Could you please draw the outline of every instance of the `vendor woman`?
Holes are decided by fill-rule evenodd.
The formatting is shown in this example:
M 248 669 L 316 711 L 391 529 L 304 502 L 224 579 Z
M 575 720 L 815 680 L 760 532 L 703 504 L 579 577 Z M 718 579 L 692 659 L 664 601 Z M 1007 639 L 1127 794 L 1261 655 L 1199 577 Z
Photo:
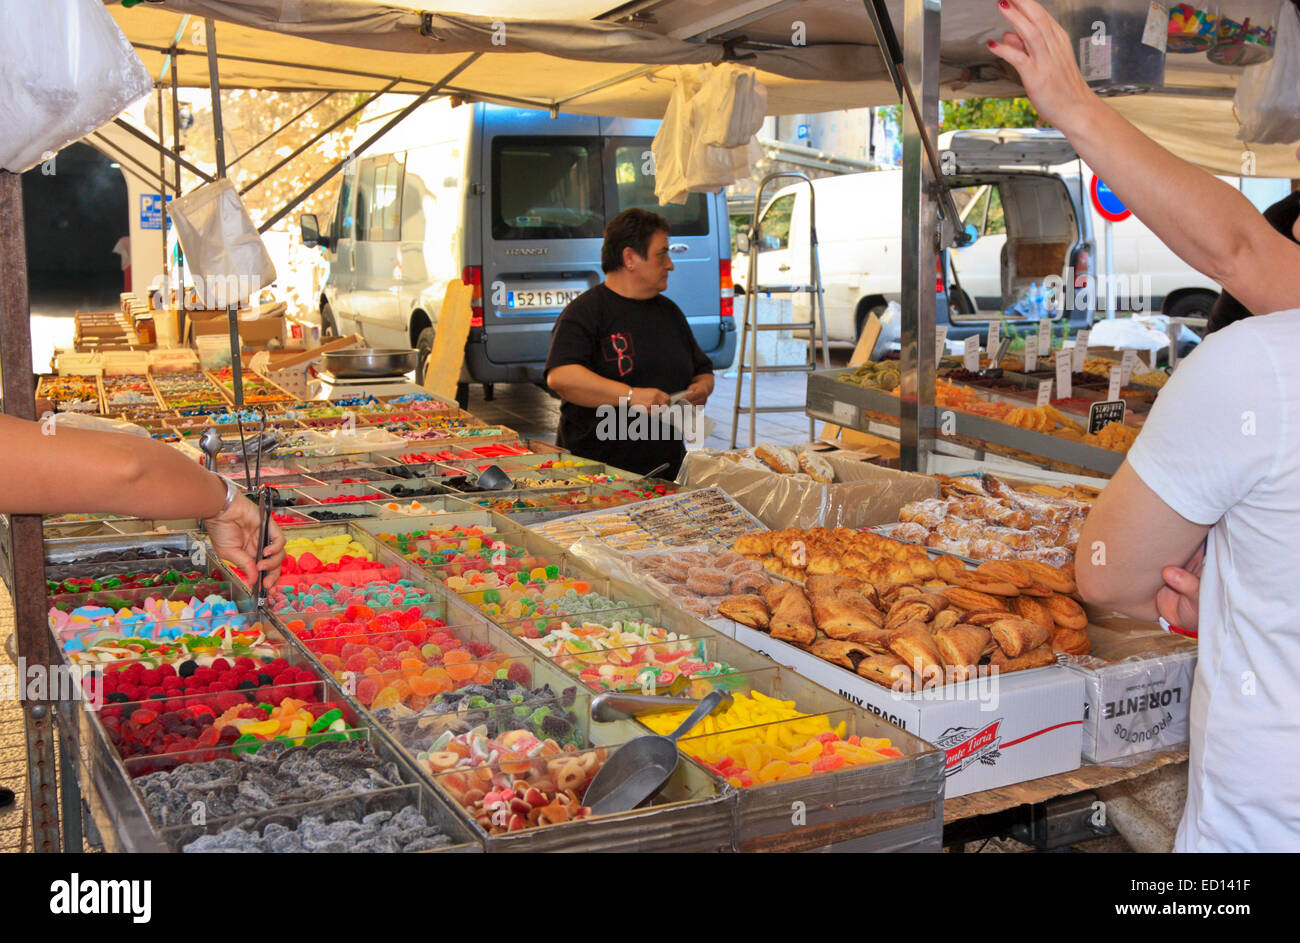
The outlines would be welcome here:
M 0 415 L 0 439 L 5 445 L 5 458 L 0 463 L 0 513 L 23 514 L 102 512 L 161 519 L 202 519 L 216 554 L 250 574 L 253 570 L 260 536 L 259 510 L 230 481 L 208 471 L 167 444 L 135 435 L 58 427 Z M 272 586 L 277 581 L 284 554 L 284 537 L 272 521 L 269 542 L 257 567 Z
M 1187 801 L 1175 842 L 1175 851 L 1300 851 L 1300 635 L 1294 608 L 1300 546 L 1300 246 L 1269 224 L 1237 190 L 1162 149 L 1093 93 L 1080 74 L 1070 36 L 1035 0 L 997 0 L 1014 30 L 988 45 L 1014 67 L 1039 114 L 1066 134 L 1082 159 L 1182 259 L 1216 281 L 1258 316 L 1236 322 L 1211 336 L 1181 363 L 1159 397 L 1126 460 L 1097 500 L 1080 534 L 1075 564 L 1079 590 L 1089 601 L 1139 618 L 1164 617 L 1187 628 L 1199 621 L 1199 654 L 1190 706 L 1190 757 Z
M 546 368 L 546 383 L 563 401 L 557 442 L 578 455 L 642 474 L 666 464 L 665 476 L 674 478 L 684 457 L 683 432 L 689 432 L 693 419 L 688 409 L 674 407 L 675 414 L 655 410 L 669 405 L 671 394 L 682 393 L 683 404 L 702 407 L 714 388 L 713 366 L 696 341 L 681 308 L 662 294 L 674 267 L 669 254 L 667 220 L 654 213 L 637 208 L 622 211 L 605 226 L 601 265 L 606 279 L 571 302 L 556 321 Z

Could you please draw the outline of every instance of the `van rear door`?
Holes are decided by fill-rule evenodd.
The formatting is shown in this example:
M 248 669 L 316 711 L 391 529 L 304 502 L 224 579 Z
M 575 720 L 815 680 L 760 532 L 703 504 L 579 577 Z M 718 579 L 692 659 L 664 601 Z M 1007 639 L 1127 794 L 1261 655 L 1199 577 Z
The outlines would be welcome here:
M 721 295 L 717 230 L 725 226 L 729 242 L 729 224 L 717 211 L 721 201 L 700 193 L 689 194 L 685 203 L 660 206 L 654 192 L 655 181 L 651 151 L 652 139 L 647 137 L 613 136 L 605 139 L 604 160 L 606 180 L 606 215 L 608 219 L 629 208 L 642 208 L 663 216 L 670 225 L 670 257 L 674 265 L 665 294 L 681 308 L 702 351 L 709 354 L 725 342 L 720 311 Z
M 601 281 L 600 252 L 605 221 L 602 146 L 595 118 L 571 115 L 551 120 L 546 113 L 503 108 L 509 115 L 500 134 L 493 134 L 490 120 L 483 150 L 488 193 L 483 202 L 483 335 L 487 360 L 510 368 L 516 380 L 541 380 L 553 322 L 568 302 Z M 533 123 L 541 134 L 509 133 L 530 130 Z

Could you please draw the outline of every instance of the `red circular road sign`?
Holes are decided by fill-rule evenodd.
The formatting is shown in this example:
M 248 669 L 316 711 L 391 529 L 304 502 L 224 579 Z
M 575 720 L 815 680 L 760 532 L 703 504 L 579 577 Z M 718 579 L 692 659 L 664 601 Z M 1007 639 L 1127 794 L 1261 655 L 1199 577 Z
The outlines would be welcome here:
M 1097 212 L 1104 218 L 1112 222 L 1121 222 L 1133 214 L 1100 178 L 1094 175 L 1090 187 L 1090 194 L 1092 203 Z

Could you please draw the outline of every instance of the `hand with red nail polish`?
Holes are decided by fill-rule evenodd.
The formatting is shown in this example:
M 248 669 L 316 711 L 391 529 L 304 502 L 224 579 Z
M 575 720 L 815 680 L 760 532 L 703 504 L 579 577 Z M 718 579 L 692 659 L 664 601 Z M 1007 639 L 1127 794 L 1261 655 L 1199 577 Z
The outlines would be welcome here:
M 1065 130 L 1074 116 L 1082 113 L 1097 100 L 1080 73 L 1069 36 L 1050 14 L 1036 0 L 999 0 L 998 7 L 1015 31 L 1003 33 L 1001 41 L 991 40 L 988 46 L 994 54 L 1015 67 L 1028 96 L 1040 114 L 1050 123 Z

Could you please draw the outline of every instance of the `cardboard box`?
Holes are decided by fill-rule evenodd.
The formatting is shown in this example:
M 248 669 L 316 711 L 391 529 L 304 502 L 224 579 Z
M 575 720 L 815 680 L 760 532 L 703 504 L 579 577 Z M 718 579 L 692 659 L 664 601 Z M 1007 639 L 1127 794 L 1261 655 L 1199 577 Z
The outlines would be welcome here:
M 349 335 L 329 340 L 324 344 L 305 351 L 265 351 L 254 354 L 250 362 L 252 368 L 300 399 L 311 399 L 311 369 L 326 352 L 364 346 L 362 335 Z
M 1103 763 L 1146 752 L 1176 748 L 1188 742 L 1191 692 L 1195 673 L 1198 646 L 1187 639 L 1164 632 L 1156 624 L 1115 616 L 1093 617 L 1088 629 L 1093 645 L 1092 655 L 1071 659 L 1066 666 L 1084 680 L 1086 700 L 1083 727 L 1083 757 L 1090 762 Z
M 238 330 L 242 347 L 264 349 L 269 341 L 274 339 L 283 343 L 285 331 L 285 306 L 283 302 L 240 311 L 238 322 Z M 198 310 L 185 312 L 188 323 L 186 330 L 186 342 L 192 344 L 197 336 L 228 335 L 227 311 L 221 310 Z
M 1073 770 L 1080 767 L 1084 708 L 1083 676 L 1059 665 L 979 679 L 912 694 L 896 693 L 815 656 L 743 625 L 735 625 L 735 639 L 847 699 L 945 751 L 946 796 L 954 797 Z
M 912 501 L 939 497 L 939 483 L 929 476 L 893 470 L 832 453 L 824 456 L 835 470 L 837 482 L 829 485 L 816 482 L 804 476 L 784 475 L 770 470 L 744 467 L 715 453 L 688 452 L 678 479 L 694 487 L 719 486 L 770 529 L 825 527 L 858 527 L 897 521 L 899 509 Z

